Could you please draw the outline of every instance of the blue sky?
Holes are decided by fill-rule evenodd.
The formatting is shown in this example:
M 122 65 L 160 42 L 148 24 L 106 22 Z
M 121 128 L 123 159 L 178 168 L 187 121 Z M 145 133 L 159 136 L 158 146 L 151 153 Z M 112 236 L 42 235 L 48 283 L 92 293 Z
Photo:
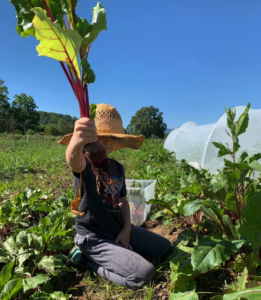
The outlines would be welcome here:
M 151 105 L 163 112 L 163 118 L 168 128 L 176 128 L 188 121 L 193 121 L 200 125 L 217 122 L 224 112 L 224 105 L 231 107 L 245 105 L 250 101 L 252 109 L 261 109 L 261 0 L 248 1 L 244 0 L 167 0 L 163 1 L 149 0 L 140 1 L 136 0 L 106 0 L 100 2 L 107 10 L 108 31 L 103 31 L 92 45 L 89 54 L 89 62 L 96 75 L 96 80 L 94 84 L 89 85 L 90 103 L 107 103 L 116 107 L 122 116 L 124 127 L 128 125 L 132 116 L 142 107 Z M 32 96 L 40 110 L 65 114 L 79 117 L 79 110 L 77 101 L 58 62 L 47 57 L 39 57 L 35 48 L 39 43 L 34 37 L 22 38 L 16 32 L 16 20 L 14 6 L 7 0 L 1 0 L 0 9 L 1 44 L 0 51 L 0 77 L 8 88 L 11 101 L 15 94 L 25 93 Z M 77 15 L 91 20 L 91 9 L 98 2 L 91 0 L 78 0 Z

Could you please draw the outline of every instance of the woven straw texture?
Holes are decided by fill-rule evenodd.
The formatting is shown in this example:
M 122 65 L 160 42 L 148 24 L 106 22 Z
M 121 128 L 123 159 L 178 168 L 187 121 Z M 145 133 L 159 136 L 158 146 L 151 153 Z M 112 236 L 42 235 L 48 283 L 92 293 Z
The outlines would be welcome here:
M 120 115 L 116 109 L 112 106 L 107 104 L 96 104 L 96 110 L 95 123 L 98 137 L 101 136 L 109 136 L 118 138 L 117 143 L 116 150 L 123 149 L 121 148 L 126 148 L 139 149 L 143 142 L 145 138 L 143 135 L 137 135 L 139 136 L 126 134 L 124 132 L 122 120 Z M 66 135 L 59 141 L 57 143 L 65 145 L 68 145 L 70 141 L 73 133 Z

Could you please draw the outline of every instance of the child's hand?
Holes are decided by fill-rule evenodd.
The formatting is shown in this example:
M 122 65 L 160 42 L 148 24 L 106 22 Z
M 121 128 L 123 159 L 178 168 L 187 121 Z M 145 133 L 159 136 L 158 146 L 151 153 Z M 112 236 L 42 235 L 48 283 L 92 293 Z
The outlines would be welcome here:
M 91 119 L 87 118 L 82 118 L 78 120 L 75 123 L 74 131 L 72 139 L 72 143 L 78 147 L 81 148 L 87 144 L 92 143 L 97 141 L 97 133 L 95 123 L 95 121 Z
M 120 243 L 119 242 L 125 247 L 128 249 L 133 250 L 130 244 L 129 245 L 130 237 L 130 230 L 124 229 L 122 229 L 119 233 L 115 241 L 116 243 Z

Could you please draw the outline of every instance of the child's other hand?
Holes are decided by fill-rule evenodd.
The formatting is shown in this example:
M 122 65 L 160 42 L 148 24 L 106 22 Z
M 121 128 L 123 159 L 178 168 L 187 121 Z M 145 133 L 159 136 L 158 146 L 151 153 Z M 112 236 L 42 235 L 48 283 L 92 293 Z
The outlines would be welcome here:
M 129 245 L 130 237 L 130 231 L 126 229 L 122 229 L 119 233 L 115 241 L 116 243 L 120 243 L 125 247 L 128 249 L 133 250 L 130 244 Z
M 89 143 L 92 143 L 97 141 L 97 133 L 95 123 L 95 121 L 91 119 L 87 118 L 84 117 L 76 121 L 75 124 L 74 131 L 72 139 L 74 144 L 78 146 L 80 148 Z

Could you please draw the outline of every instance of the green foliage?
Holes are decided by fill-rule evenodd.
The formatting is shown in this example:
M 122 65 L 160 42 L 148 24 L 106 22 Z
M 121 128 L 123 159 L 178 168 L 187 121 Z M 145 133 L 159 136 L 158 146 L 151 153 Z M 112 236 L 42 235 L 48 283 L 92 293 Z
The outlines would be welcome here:
M 10 107 L 8 95 L 8 88 L 4 85 L 4 81 L 0 78 L 0 134 L 8 129 L 8 120 L 10 116 Z
M 169 300 L 182 300 L 180 299 L 189 300 L 197 300 L 199 299 L 197 293 L 193 291 L 192 292 L 178 293 L 180 292 L 173 294 L 175 293 L 171 293 L 170 296 Z
M 230 149 L 232 160 L 226 159 L 224 169 L 213 175 L 206 170 L 198 170 L 192 167 L 185 161 L 176 161 L 174 154 L 164 149 L 163 142 L 156 139 L 146 139 L 140 150 L 122 149 L 109 155 L 123 164 L 126 172 L 126 179 L 157 179 L 155 198 L 148 202 L 153 204 L 154 218 L 161 218 L 164 224 L 174 221 L 176 225 L 180 218 L 187 228 L 174 245 L 174 252 L 170 259 L 170 292 L 170 299 L 198 299 L 198 279 L 205 273 L 228 274 L 235 279 L 224 286 L 223 291 L 230 294 L 211 296 L 211 299 L 236 299 L 242 296 L 252 297 L 260 292 L 255 285 L 260 278 L 260 246 L 261 242 L 260 229 L 260 181 L 260 177 L 253 177 L 253 171 L 259 171 L 261 154 L 250 155 L 245 152 L 241 153 L 236 161 L 232 158 L 240 148 Z M 6 229 L 9 223 L 10 230 L 1 246 L 0 254 L 1 262 L 7 264 L 11 261 L 15 262 L 12 269 L 18 278 L 9 277 L 9 281 L 27 276 L 34 278 L 36 273 L 32 274 L 34 268 L 38 275 L 46 273 L 52 279 L 70 270 L 67 264 L 66 254 L 73 243 L 72 217 L 68 211 L 69 203 L 75 196 L 72 192 L 54 200 L 51 193 L 38 191 L 37 189 L 27 189 L 12 197 L 7 192 L 9 184 L 0 184 L 0 220 L 2 228 Z M 28 148 L 17 140 L 16 147 L 5 138 L 5 142 L 0 143 L 5 169 L 9 168 L 10 178 L 6 177 L 7 172 L 2 173 L 1 182 L 16 180 L 10 176 L 14 171 L 17 177 L 22 174 L 34 174 L 35 179 L 46 172 L 47 178 L 54 172 L 58 175 L 65 166 L 64 157 L 64 148 L 51 141 L 35 144 L 32 139 Z M 35 299 L 51 299 L 55 297 L 53 291 L 44 287 L 30 298 Z M 228 123 L 237 135 L 244 130 L 246 116 L 240 122 L 236 130 L 232 112 Z M 24 161 L 23 168 L 13 167 L 12 156 L 18 156 L 18 152 Z M 225 284 L 223 278 L 219 284 Z M 23 293 L 22 287 L 17 293 Z M 52 282 L 48 279 L 46 286 Z M 230 129 L 229 135 L 234 137 Z M 238 142 L 235 137 L 234 145 Z M 93 290 L 99 289 L 96 285 Z M 23 173 L 26 168 L 28 173 Z
M 79 65 L 78 56 L 82 40 L 81 36 L 75 31 L 73 30 L 64 31 L 61 27 L 59 23 L 53 23 L 47 15 L 46 11 L 39 7 L 36 7 L 30 10 L 34 12 L 35 16 L 33 20 L 33 26 L 35 30 L 35 37 L 41 42 L 36 48 L 40 56 L 47 56 L 54 59 L 59 61 L 66 62 L 68 65 L 79 79 L 81 78 L 81 74 Z
M 35 289 L 37 286 L 46 282 L 49 280 L 49 276 L 41 274 L 38 275 L 34 277 L 22 278 L 14 278 L 13 273 L 13 269 L 15 262 L 10 262 L 10 263 L 4 266 L 1 272 L 0 281 L 0 295 L 1 299 L 5 300 L 14 299 L 16 296 L 18 292 L 26 293 L 29 290 Z
M 50 294 L 45 292 L 37 292 L 33 294 L 31 298 L 33 300 L 66 300 L 70 299 L 70 295 L 69 294 L 65 294 L 62 292 L 55 292 Z
M 22 131 L 24 135 L 25 134 L 27 129 L 30 129 L 35 130 L 38 125 L 39 125 L 39 121 L 40 117 L 36 110 L 37 107 L 32 97 L 23 93 L 19 95 L 15 95 L 12 103 L 12 107 L 11 111 L 13 120 L 12 125 L 13 128 Z
M 220 143 L 212 143 L 219 149 L 218 156 L 230 155 L 232 160 L 224 159 L 225 167 L 215 175 L 209 174 L 207 170 L 197 170 L 192 168 L 184 160 L 180 162 L 180 185 L 176 185 L 177 189 L 174 195 L 176 199 L 184 197 L 186 202 L 178 207 L 179 213 L 184 217 L 194 233 L 194 247 L 189 251 L 185 251 L 178 245 L 178 252 L 171 260 L 171 279 L 174 286 L 172 295 L 194 289 L 193 280 L 201 274 L 215 270 L 224 270 L 230 273 L 229 261 L 234 261 L 233 268 L 235 274 L 245 269 L 248 285 L 250 277 L 256 275 L 261 265 L 260 255 L 261 235 L 261 227 L 260 220 L 261 210 L 260 177 L 253 177 L 253 171 L 261 171 L 260 165 L 257 160 L 261 157 L 260 153 L 256 154 L 251 157 L 245 151 L 241 154 L 236 162 L 235 155 L 240 149 L 238 136 L 246 131 L 249 119 L 248 112 L 250 108 L 250 103 L 236 122 L 236 110 L 226 110 L 229 134 L 232 140 L 232 149 Z M 246 284 L 242 295 L 252 295 Z M 236 299 L 239 294 L 235 293 L 235 298 L 225 295 L 223 299 Z M 188 282 L 188 290 L 184 289 L 182 282 Z M 172 212 L 172 207 L 158 203 Z
M 67 254 L 74 244 L 73 240 L 74 232 L 71 227 L 74 221 L 70 211 L 70 202 L 73 198 L 62 196 L 55 200 L 51 199 L 51 195 L 47 195 L 38 190 L 27 189 L 12 198 L 11 205 L 9 205 L 9 201 L 2 201 L 1 206 L 1 224 L 0 231 L 9 228 L 11 235 L 4 240 L 0 245 L 0 263 L 7 263 L 1 271 L 0 286 L 1 299 L 13 299 L 17 294 L 24 295 L 33 290 L 38 286 L 47 282 L 52 278 L 59 276 L 64 273 L 73 270 L 68 264 L 68 259 Z M 50 293 L 34 294 L 35 300 L 40 295 L 46 297 L 46 299 L 68 299 L 69 295 L 65 295 L 61 292 Z
M 255 300 L 259 300 L 261 296 L 261 288 L 259 285 L 258 287 L 245 289 L 245 290 L 237 292 L 230 294 L 228 294 L 224 295 L 223 300 L 233 300 L 242 299 Z
M 150 138 L 153 136 L 160 138 L 164 138 L 167 126 L 163 121 L 162 112 L 159 112 L 159 109 L 152 106 L 148 106 L 150 107 L 143 107 L 139 110 L 136 112 L 135 116 L 132 117 L 130 123 L 127 127 L 127 129 L 128 133 L 136 135 L 141 134 L 145 136 L 146 138 Z
M 52 124 L 57 125 L 60 119 L 64 121 L 72 126 L 74 126 L 74 124 L 77 119 L 76 117 L 71 117 L 70 115 L 66 115 L 55 113 L 51 113 L 42 111 L 38 111 L 38 112 L 40 116 L 40 124 L 47 125 Z
M 28 143 L 23 139 L 14 141 L 12 135 L 8 136 L 4 139 L 0 139 L 0 149 L 1 153 L 0 168 L 0 181 L 17 178 L 18 175 L 25 176 L 30 174 L 34 176 L 34 180 L 38 179 L 48 178 L 47 174 L 48 170 L 53 171 L 62 169 L 62 167 L 66 166 L 66 162 L 64 158 L 65 152 L 65 148 L 56 143 L 57 137 L 53 140 L 49 137 L 45 137 L 44 141 L 41 136 L 29 138 Z
M 261 225 L 261 193 L 260 191 L 255 193 L 250 198 L 244 208 L 242 212 L 242 222 L 239 229 L 239 233 L 245 238 L 247 242 L 251 244 L 251 245 L 255 251 L 259 251 L 260 246 L 261 242 L 261 229 L 260 231 Z
M 198 245 L 194 249 L 191 259 L 192 266 L 194 271 L 202 273 L 206 272 L 219 266 L 222 262 L 226 262 L 231 256 L 231 255 L 235 253 L 241 248 L 245 241 L 235 240 L 231 241 L 227 239 L 220 240 L 209 237 L 204 238 L 199 240 Z

